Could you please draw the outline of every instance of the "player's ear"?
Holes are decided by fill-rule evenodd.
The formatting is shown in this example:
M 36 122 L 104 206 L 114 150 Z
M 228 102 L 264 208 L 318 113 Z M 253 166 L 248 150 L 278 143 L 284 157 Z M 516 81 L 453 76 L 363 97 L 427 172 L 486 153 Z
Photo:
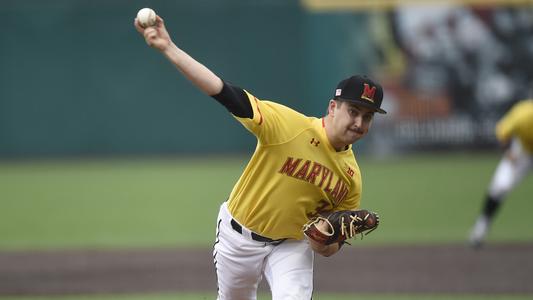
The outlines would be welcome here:
M 334 112 L 337 107 L 338 107 L 339 103 L 336 101 L 332 99 L 331 99 L 328 105 L 328 115 L 334 116 Z

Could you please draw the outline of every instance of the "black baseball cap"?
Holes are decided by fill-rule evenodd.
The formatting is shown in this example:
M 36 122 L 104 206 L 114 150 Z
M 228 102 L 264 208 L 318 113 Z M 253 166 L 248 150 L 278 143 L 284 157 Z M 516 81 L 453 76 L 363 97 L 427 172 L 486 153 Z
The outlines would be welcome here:
M 387 112 L 380 108 L 383 100 L 383 91 L 382 86 L 378 83 L 365 76 L 355 75 L 339 82 L 335 91 L 333 100 L 345 101 L 373 109 L 377 112 L 384 114 Z

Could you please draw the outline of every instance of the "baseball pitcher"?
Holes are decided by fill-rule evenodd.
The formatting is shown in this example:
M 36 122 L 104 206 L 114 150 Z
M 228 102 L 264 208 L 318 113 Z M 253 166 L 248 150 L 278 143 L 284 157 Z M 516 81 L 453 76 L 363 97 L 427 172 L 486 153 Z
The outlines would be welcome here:
M 135 19 L 135 27 L 144 38 L 148 45 L 158 50 L 189 80 L 202 91 L 226 107 L 233 117 L 257 138 L 257 146 L 254 153 L 240 178 L 234 187 L 227 201 L 223 202 L 218 215 L 214 259 L 218 283 L 218 299 L 255 299 L 259 282 L 264 276 L 270 287 L 273 299 L 311 299 L 313 291 L 313 261 L 315 252 L 325 256 L 333 255 L 340 249 L 345 240 L 376 228 L 380 220 L 376 213 L 359 209 L 362 189 L 361 175 L 351 145 L 366 135 L 371 125 L 375 113 L 386 113 L 381 107 L 383 91 L 379 84 L 364 76 L 352 76 L 339 83 L 327 105 L 327 115 L 322 118 L 309 117 L 276 102 L 260 99 L 248 91 L 222 80 L 210 70 L 176 46 L 171 39 L 161 17 L 157 16 L 155 25 L 145 28 Z

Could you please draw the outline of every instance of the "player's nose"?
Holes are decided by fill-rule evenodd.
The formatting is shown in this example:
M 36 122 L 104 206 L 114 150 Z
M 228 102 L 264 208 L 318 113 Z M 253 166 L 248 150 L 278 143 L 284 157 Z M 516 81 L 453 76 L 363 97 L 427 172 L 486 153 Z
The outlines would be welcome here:
M 353 127 L 361 128 L 363 121 L 363 119 L 361 115 L 359 115 L 355 116 L 352 120 L 353 124 Z

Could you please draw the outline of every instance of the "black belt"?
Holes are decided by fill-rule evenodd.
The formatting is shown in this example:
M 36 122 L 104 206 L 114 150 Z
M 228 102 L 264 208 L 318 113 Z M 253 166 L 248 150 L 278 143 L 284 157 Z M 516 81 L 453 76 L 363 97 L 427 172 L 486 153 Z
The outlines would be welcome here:
M 277 245 L 281 243 L 286 239 L 280 239 L 274 240 L 270 238 L 259 235 L 253 232 L 251 232 L 251 238 L 256 241 L 261 242 L 270 243 L 276 245 Z M 242 226 L 239 224 L 233 219 L 231 219 L 231 225 L 234 230 L 241 234 L 242 234 Z

